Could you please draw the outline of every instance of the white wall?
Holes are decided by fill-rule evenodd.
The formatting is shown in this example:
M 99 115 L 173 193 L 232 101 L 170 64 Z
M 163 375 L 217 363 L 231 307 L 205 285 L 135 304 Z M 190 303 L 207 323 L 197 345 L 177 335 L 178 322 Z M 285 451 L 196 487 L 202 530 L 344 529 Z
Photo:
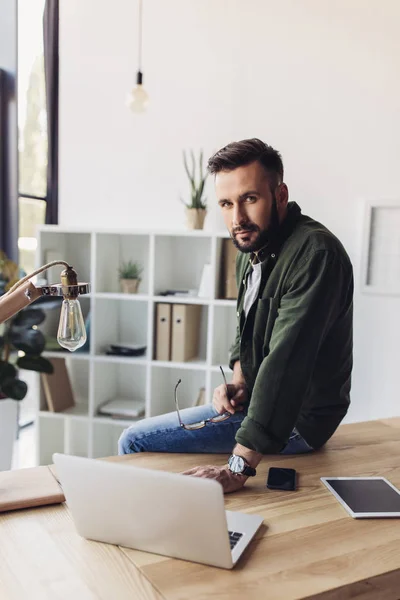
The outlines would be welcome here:
M 258 136 L 282 151 L 291 198 L 299 202 L 304 212 L 322 221 L 340 237 L 352 258 L 356 279 L 355 308 L 355 361 L 352 402 L 348 420 L 360 420 L 400 414 L 399 380 L 400 298 L 361 295 L 359 279 L 363 207 L 364 199 L 400 198 L 400 2 L 396 0 L 199 0 L 144 0 L 143 69 L 151 104 L 146 115 L 132 115 L 124 106 L 126 93 L 136 77 L 137 5 L 136 0 L 69 0 L 61 3 L 60 46 L 60 221 L 63 226 L 124 227 L 184 227 L 183 207 L 178 198 L 189 192 L 180 154 L 183 148 L 204 148 L 207 156 L 229 141 Z M 212 209 L 206 227 L 221 227 L 210 180 L 207 192 Z

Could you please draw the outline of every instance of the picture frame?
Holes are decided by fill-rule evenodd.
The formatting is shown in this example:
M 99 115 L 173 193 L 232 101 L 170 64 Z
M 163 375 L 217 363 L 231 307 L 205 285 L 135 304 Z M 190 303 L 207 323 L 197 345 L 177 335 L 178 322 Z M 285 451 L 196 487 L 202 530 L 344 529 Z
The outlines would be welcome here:
M 361 279 L 362 292 L 366 294 L 400 296 L 400 200 L 382 200 L 365 203 L 365 210 L 363 228 Z

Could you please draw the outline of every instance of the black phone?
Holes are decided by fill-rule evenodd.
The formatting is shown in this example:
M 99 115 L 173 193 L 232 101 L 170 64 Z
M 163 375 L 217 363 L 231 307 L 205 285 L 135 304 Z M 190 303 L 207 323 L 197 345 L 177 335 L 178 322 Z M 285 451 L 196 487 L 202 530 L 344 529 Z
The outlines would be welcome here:
M 296 489 L 296 471 L 290 468 L 286 468 L 270 467 L 266 484 L 269 489 L 273 489 L 293 491 Z

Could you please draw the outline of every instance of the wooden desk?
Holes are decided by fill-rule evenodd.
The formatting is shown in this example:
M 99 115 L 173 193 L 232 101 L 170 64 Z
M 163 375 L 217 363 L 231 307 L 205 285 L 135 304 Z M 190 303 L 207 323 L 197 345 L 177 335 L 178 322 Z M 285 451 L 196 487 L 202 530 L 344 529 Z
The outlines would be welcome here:
M 358 598 L 364 600 L 400 600 L 400 520 L 353 520 L 319 481 L 319 476 L 383 475 L 400 488 L 400 418 L 342 426 L 324 450 L 314 454 L 295 457 L 270 456 L 265 458 L 258 470 L 259 475 L 240 492 L 226 496 L 227 509 L 263 514 L 266 526 L 259 533 L 233 572 L 81 539 L 76 533 L 66 506 L 62 505 L 6 513 L 0 516 L 0 600 L 25 598 L 45 600 L 64 599 L 145 600 L 248 599 L 289 600 L 311 598 L 321 600 L 342 600 Z M 225 456 L 142 454 L 110 459 L 140 466 L 165 469 L 178 472 L 196 464 L 223 463 Z M 265 488 L 267 469 L 271 464 L 297 468 L 299 475 L 299 489 L 295 493 L 271 491 Z

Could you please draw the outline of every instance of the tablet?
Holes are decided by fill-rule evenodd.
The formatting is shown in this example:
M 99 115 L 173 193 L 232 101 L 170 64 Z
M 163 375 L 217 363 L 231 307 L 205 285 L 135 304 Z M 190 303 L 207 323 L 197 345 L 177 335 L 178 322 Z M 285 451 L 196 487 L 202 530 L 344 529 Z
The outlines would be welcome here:
M 321 480 L 329 490 L 353 518 L 390 517 L 400 517 L 400 491 L 392 485 L 389 481 L 382 477 L 322 477 Z

